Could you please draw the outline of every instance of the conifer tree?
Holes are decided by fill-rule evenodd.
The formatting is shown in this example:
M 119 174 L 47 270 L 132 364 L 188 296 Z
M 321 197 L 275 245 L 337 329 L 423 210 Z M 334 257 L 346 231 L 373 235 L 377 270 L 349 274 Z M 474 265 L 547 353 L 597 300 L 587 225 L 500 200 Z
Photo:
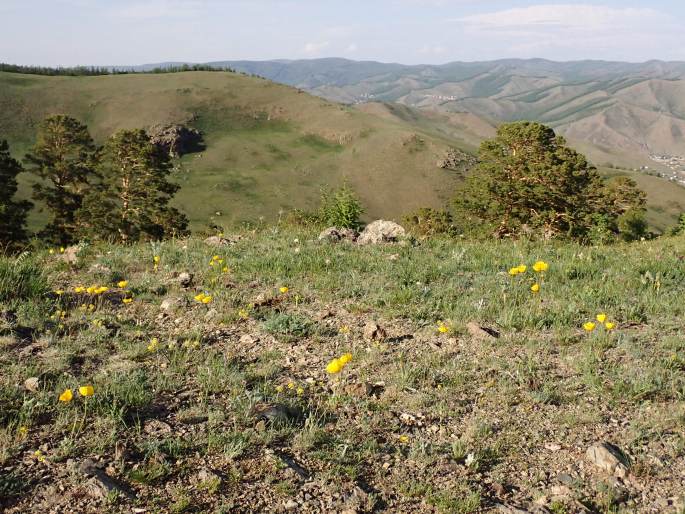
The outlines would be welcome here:
M 34 187 L 34 199 L 44 203 L 51 214 L 50 220 L 39 236 L 54 244 L 67 244 L 74 241 L 76 230 L 75 214 L 78 210 L 94 176 L 94 168 L 97 158 L 97 150 L 86 126 L 71 117 L 60 115 L 47 117 L 40 125 L 36 143 L 25 159 L 29 171 L 35 174 L 40 180 Z
M 166 180 L 172 169 L 169 155 L 152 142 L 144 130 L 122 130 L 110 138 L 103 150 L 100 172 L 103 182 L 85 199 L 83 207 L 79 212 L 78 219 L 82 235 L 95 238 L 115 240 L 125 243 L 135 242 L 141 239 L 156 240 L 185 233 L 188 222 L 185 216 L 167 204 L 180 187 Z
M 12 248 L 26 239 L 27 235 L 25 228 L 26 216 L 31 204 L 26 201 L 17 202 L 13 200 L 18 188 L 17 176 L 22 170 L 21 164 L 11 157 L 8 143 L 4 140 L 0 140 L 0 245 Z

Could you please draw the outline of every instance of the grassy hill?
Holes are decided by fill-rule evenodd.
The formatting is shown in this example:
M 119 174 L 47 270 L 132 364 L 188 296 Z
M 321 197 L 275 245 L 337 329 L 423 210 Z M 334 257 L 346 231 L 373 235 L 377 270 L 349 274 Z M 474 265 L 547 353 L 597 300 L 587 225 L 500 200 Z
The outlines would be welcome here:
M 582 146 L 595 162 L 611 162 L 632 168 L 650 164 L 649 153 L 685 156 L 685 67 L 685 63 L 652 61 L 638 64 L 600 61 L 554 62 L 540 59 L 481 62 L 456 62 L 443 65 L 405 65 L 352 61 L 341 59 L 320 59 L 304 61 L 268 61 L 264 62 L 230 61 L 215 64 L 229 66 L 301 88 L 328 99 L 350 103 L 373 101 L 396 102 L 423 109 L 437 109 L 452 113 L 467 112 L 491 122 L 529 119 L 549 124 L 568 137 L 573 144 Z
M 222 72 L 193 72 L 155 75 L 128 75 L 85 77 L 50 77 L 0 73 L 0 136 L 9 140 L 14 154 L 19 158 L 32 143 L 37 125 L 47 114 L 66 113 L 86 123 L 99 143 L 117 129 L 153 126 L 158 123 L 184 123 L 201 129 L 205 133 L 206 151 L 182 158 L 175 179 L 183 186 L 175 202 L 190 218 L 194 228 L 204 228 L 211 221 L 220 225 L 229 225 L 241 220 L 275 219 L 282 210 L 315 206 L 321 187 L 348 182 L 358 193 L 367 209 L 367 216 L 397 218 L 420 206 L 440 206 L 451 196 L 459 177 L 436 166 L 436 162 L 454 142 L 447 137 L 429 133 L 399 119 L 384 119 L 311 96 L 295 89 L 257 78 Z M 40 213 L 35 213 L 33 223 L 40 222 Z
M 217 249 L 195 239 L 129 246 L 87 245 L 70 262 L 46 251 L 0 260 L 0 507 L 5 513 L 64 512 L 251 512 L 462 513 L 545 509 L 557 513 L 594 512 L 683 512 L 685 464 L 684 238 L 594 248 L 574 245 L 430 240 L 417 245 L 360 246 L 316 242 L 316 232 L 268 228 L 241 233 L 236 245 Z M 616 445 L 619 457 L 606 456 L 603 468 L 585 452 L 598 441 Z M 348 351 L 353 359 L 335 376 L 326 372 L 327 363 Z M 609 331 L 600 323 L 589 333 L 582 326 L 602 313 L 616 326 Z M 534 274 L 530 265 L 541 258 L 550 265 L 544 276 Z M 233 270 L 226 274 L 208 264 L 216 254 Z M 93 284 L 110 288 L 100 295 L 75 290 Z M 512 278 L 506 270 L 524 262 L 528 272 Z M 92 385 L 92 396 L 82 397 L 77 388 Z M 57 400 L 67 388 L 74 393 L 70 402 Z M 193 281 L 180 283 L 181 272 L 193 273 Z M 212 296 L 209 304 L 195 300 L 199 293 Z M 542 284 L 539 294 L 530 293 L 534 281 Z

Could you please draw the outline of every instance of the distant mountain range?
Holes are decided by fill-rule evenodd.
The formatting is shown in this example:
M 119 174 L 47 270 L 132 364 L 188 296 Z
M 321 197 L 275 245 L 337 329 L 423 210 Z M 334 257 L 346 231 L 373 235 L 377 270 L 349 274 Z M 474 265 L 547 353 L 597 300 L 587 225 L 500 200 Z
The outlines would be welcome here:
M 539 59 L 523 60 L 510 59 L 487 62 L 457 62 L 440 65 L 408 65 L 328 58 L 312 60 L 226 61 L 207 63 L 219 67 L 227 67 L 299 88 L 333 101 L 351 104 L 374 102 L 393 102 L 416 108 L 453 113 L 470 113 L 476 125 L 495 125 L 504 121 L 531 119 L 549 124 L 598 162 L 628 166 L 649 165 L 665 168 L 651 159 L 650 155 L 685 156 L 685 62 L 652 61 L 640 63 L 594 61 L 556 62 Z M 161 63 L 138 68 L 144 69 L 181 63 Z

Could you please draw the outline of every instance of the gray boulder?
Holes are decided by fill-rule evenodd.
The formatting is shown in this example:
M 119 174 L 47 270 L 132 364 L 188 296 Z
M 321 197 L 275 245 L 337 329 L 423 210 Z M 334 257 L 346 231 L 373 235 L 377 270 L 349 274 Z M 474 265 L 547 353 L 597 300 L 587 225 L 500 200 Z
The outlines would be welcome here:
M 406 232 L 404 228 L 395 222 L 382 220 L 377 220 L 366 226 L 357 239 L 357 243 L 361 245 L 371 244 L 390 243 L 399 241 L 402 238 L 406 236 Z

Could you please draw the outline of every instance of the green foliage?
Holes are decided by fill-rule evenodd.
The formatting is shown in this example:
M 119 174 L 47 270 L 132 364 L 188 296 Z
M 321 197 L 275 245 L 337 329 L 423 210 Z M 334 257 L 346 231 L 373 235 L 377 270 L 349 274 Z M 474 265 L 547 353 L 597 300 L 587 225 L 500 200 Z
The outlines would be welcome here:
M 618 218 L 631 211 L 635 212 L 623 221 L 626 238 L 633 237 L 640 229 L 638 219 L 644 212 L 645 196 L 629 178 L 621 177 L 605 183 L 583 155 L 568 147 L 564 139 L 556 135 L 552 129 L 539 123 L 517 122 L 501 125 L 495 138 L 482 142 L 479 154 L 479 165 L 458 193 L 455 205 L 463 220 L 465 227 L 475 227 L 478 232 L 503 237 L 519 237 L 524 235 L 545 239 L 557 238 L 588 239 L 598 215 L 604 215 L 612 233 L 619 233 Z
M 18 188 L 17 176 L 22 170 L 21 164 L 10 156 L 8 143 L 4 140 L 0 140 L 0 246 L 13 248 L 19 243 L 26 239 L 27 234 L 25 230 L 26 216 L 31 204 L 25 201 L 17 202 L 13 200 Z
M 678 221 L 676 225 L 671 231 L 671 235 L 676 235 L 685 234 L 685 213 L 684 213 L 679 216 L 679 217 Z
M 0 257 L 0 302 L 7 302 L 20 299 L 24 301 L 31 299 L 38 299 L 45 295 L 49 290 L 49 285 L 42 269 L 38 264 L 25 255 L 16 258 Z
M 218 67 L 207 65 L 194 64 L 194 65 L 185 64 L 178 66 L 155 67 L 151 70 L 139 71 L 132 69 L 78 66 L 76 67 L 63 67 L 55 68 L 51 67 L 29 66 L 16 65 L 4 63 L 0 63 L 0 72 L 18 73 L 35 75 L 56 76 L 90 76 L 113 75 L 143 73 L 155 74 L 166 73 L 172 73 L 196 71 L 234 71 L 226 67 Z
M 97 160 L 96 148 L 86 126 L 69 116 L 55 115 L 47 118 L 40 124 L 35 145 L 26 156 L 25 161 L 29 166 L 28 170 L 37 176 L 41 181 L 34 185 L 34 199 L 45 203 L 51 214 L 50 222 L 39 235 L 50 242 L 58 244 L 67 244 L 73 242 L 76 232 L 76 222 L 75 213 L 82 205 L 84 193 L 88 190 L 90 181 L 95 175 L 94 170 Z
M 430 208 L 421 208 L 411 214 L 406 216 L 404 219 L 405 224 L 410 231 L 420 236 L 432 236 L 440 234 L 446 234 L 450 235 L 454 233 L 455 229 L 452 223 L 452 216 L 447 210 L 438 210 Z
M 177 210 L 167 205 L 179 187 L 166 179 L 172 169 L 169 155 L 152 142 L 144 130 L 123 130 L 112 136 L 104 148 L 100 169 L 103 181 L 87 195 L 77 215 L 80 235 L 96 239 L 116 239 L 123 243 L 128 243 L 142 239 L 154 240 L 185 233 L 188 220 Z
M 334 191 L 323 191 L 321 197 L 321 202 L 319 210 L 319 217 L 324 224 L 341 228 L 357 228 L 360 224 L 360 218 L 364 211 L 363 207 L 352 189 L 347 186 L 344 186 Z
M 305 337 L 314 333 L 314 326 L 311 320 L 301 316 L 282 313 L 276 313 L 267 317 L 264 322 L 264 327 L 267 332 L 293 338 Z

